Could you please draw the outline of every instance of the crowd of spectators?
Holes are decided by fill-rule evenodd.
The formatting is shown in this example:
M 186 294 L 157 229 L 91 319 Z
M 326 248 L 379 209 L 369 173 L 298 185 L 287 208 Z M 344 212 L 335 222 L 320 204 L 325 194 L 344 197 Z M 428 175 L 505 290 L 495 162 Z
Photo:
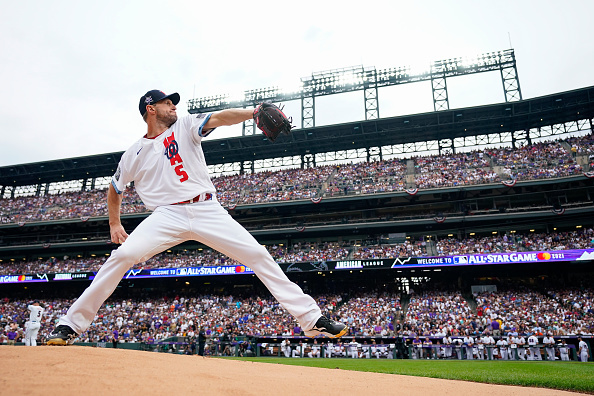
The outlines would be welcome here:
M 328 197 L 353 194 L 370 194 L 403 190 L 416 187 L 421 189 L 492 183 L 511 179 L 522 180 L 563 177 L 578 174 L 591 169 L 585 169 L 577 163 L 577 156 L 594 156 L 592 135 L 568 138 L 563 141 L 541 142 L 513 149 L 509 148 L 489 149 L 463 153 L 418 157 L 411 159 L 395 159 L 337 165 L 328 165 L 299 169 L 288 169 L 214 177 L 213 182 L 217 190 L 217 198 L 225 206 Z M 65 192 L 37 197 L 0 198 L 0 217 L 3 222 L 27 222 L 74 218 L 83 218 L 107 215 L 106 190 L 97 189 L 89 191 Z M 128 188 L 123 197 L 122 213 L 141 213 L 147 211 L 133 188 Z M 414 182 L 407 185 L 408 161 L 414 161 Z
M 594 155 L 594 134 L 584 135 L 585 136 L 567 138 L 566 142 L 571 146 L 570 152 L 571 151 L 573 155 L 577 156 L 578 155 Z
M 494 165 L 503 167 L 503 172 L 509 179 L 524 180 L 528 180 L 552 178 L 568 176 L 582 173 L 584 168 L 576 162 L 575 155 L 570 148 L 565 147 L 563 142 L 552 141 L 550 142 L 542 142 L 514 149 L 508 148 L 489 150 L 488 154 L 493 160 Z
M 378 259 L 404 257 L 419 257 L 427 255 L 426 243 L 424 240 L 416 241 L 405 240 L 405 241 L 399 244 L 392 245 L 384 244 L 361 246 L 357 247 L 353 254 L 353 259 Z
M 219 193 L 217 197 L 223 206 L 228 206 L 239 203 L 244 204 L 302 199 L 316 197 L 318 192 L 333 170 L 333 166 L 320 166 L 304 169 L 291 169 L 225 176 L 214 178 L 213 183 Z
M 583 249 L 594 248 L 594 230 L 590 228 L 580 231 L 576 231 L 545 233 L 513 234 L 496 235 L 479 238 L 469 238 L 460 240 L 452 237 L 440 240 L 436 242 L 436 248 L 439 255 L 447 255 L 481 253 L 502 253 L 526 251 L 555 250 L 560 250 Z
M 547 334 L 555 336 L 580 335 L 594 335 L 594 297 L 592 289 L 574 290 L 551 290 L 543 293 L 521 288 L 502 291 L 479 292 L 465 298 L 460 291 L 426 291 L 411 294 L 410 299 L 406 307 L 402 327 L 404 334 L 410 337 L 431 337 L 440 338 L 445 336 L 460 337 L 467 335 L 476 336 L 486 334 L 494 336 L 507 336 L 511 334 L 536 335 L 540 337 Z M 401 328 L 398 322 L 396 328 Z
M 594 303 L 592 291 L 588 289 L 578 292 L 574 290 L 550 291 L 545 294 L 527 290 L 519 290 L 476 293 L 475 297 L 477 306 L 477 321 L 478 329 L 482 328 L 488 331 L 493 331 L 493 321 L 501 322 L 495 327 L 500 327 L 495 335 L 499 333 L 506 335 L 511 332 L 523 332 L 529 334 L 535 333 L 540 336 L 550 333 L 554 335 L 590 335 L 594 334 Z
M 467 301 L 462 296 L 460 292 L 425 292 L 418 294 L 412 294 L 409 301 L 404 319 L 404 328 L 408 335 L 412 337 L 418 335 L 422 337 L 442 337 L 446 334 L 457 336 L 461 335 L 470 325 L 471 320 L 474 316 L 472 311 Z
M 401 314 L 400 294 L 384 292 L 365 292 L 349 298 L 346 302 L 333 311 L 334 315 L 347 325 L 349 329 L 349 334 L 353 336 L 374 337 L 386 337 L 395 335 L 394 323 Z
M 345 242 L 296 242 L 289 246 L 282 244 L 265 245 L 268 250 L 277 263 L 287 263 L 348 260 L 353 259 L 385 259 L 403 257 L 445 256 L 463 254 L 500 253 L 552 250 L 594 249 L 594 229 L 589 229 L 562 232 L 494 235 L 478 238 L 471 237 L 460 239 L 448 237 L 434 241 L 435 251 L 428 250 L 428 242 L 423 239 L 417 240 L 406 239 L 403 243 L 391 244 L 381 244 L 371 239 L 364 244 L 351 245 Z M 0 263 L 0 275 L 44 273 L 59 273 L 97 271 L 105 261 L 107 257 L 72 258 L 64 255 L 63 260 L 55 257 L 31 261 L 23 260 L 13 260 Z M 206 247 L 195 250 L 174 252 L 164 252 L 134 267 L 144 269 L 236 265 L 240 263 L 215 250 Z
M 491 169 L 488 157 L 481 151 L 473 151 L 473 152 L 423 157 L 419 157 L 415 159 L 415 181 L 416 187 L 421 189 L 492 183 L 500 181 L 500 177 L 496 172 Z
M 267 248 L 277 263 L 289 263 L 309 261 L 343 260 L 348 258 L 352 248 L 339 243 L 303 243 L 297 242 L 290 248 L 278 245 L 267 246 Z
M 324 192 L 324 196 L 332 197 L 341 195 L 360 194 L 371 194 L 385 192 L 402 191 L 406 188 L 405 175 L 407 167 L 406 160 L 393 159 L 378 161 L 339 165 L 329 179 Z
M 429 337 L 438 339 L 445 336 L 460 337 L 467 335 L 477 336 L 487 334 L 498 337 L 517 334 L 542 336 L 548 334 L 555 336 L 594 335 L 594 289 L 560 289 L 541 293 L 531 290 L 511 289 L 506 291 L 481 292 L 464 298 L 460 291 L 435 291 L 411 292 L 407 304 L 401 304 L 402 294 L 392 292 L 364 291 L 349 295 L 314 295 L 324 314 L 344 323 L 349 327 L 349 335 L 360 337 Z M 219 342 L 245 336 L 264 337 L 287 337 L 302 336 L 302 330 L 291 315 L 271 296 L 209 294 L 199 295 L 123 298 L 112 297 L 101 307 L 89 329 L 78 337 L 80 342 L 109 342 L 116 330 L 120 342 L 156 342 L 172 337 L 195 337 L 199 328 L 213 341 Z M 0 342 L 7 342 L 7 335 L 14 323 L 22 340 L 30 300 L 5 298 L 0 301 Z M 45 338 L 74 300 L 70 299 L 51 298 L 41 301 L 45 308 L 39 338 Z
M 46 273 L 64 273 L 97 271 L 108 257 L 72 258 L 64 255 L 63 259 L 52 257 L 44 260 L 24 261 L 17 260 L 0 263 L 0 275 Z M 155 256 L 144 262 L 137 264 L 135 268 L 147 269 L 235 265 L 239 265 L 240 263 L 215 250 L 208 248 L 202 248 L 191 251 L 182 251 L 175 253 L 165 252 Z M 308 261 L 341 260 L 347 258 L 351 248 L 344 247 L 340 244 L 328 242 L 322 243 L 302 243 L 298 242 L 289 247 L 273 244 L 266 247 L 275 260 L 279 263 L 290 263 Z
M 0 214 L 3 223 L 15 223 L 77 218 L 86 219 L 91 217 L 106 216 L 107 212 L 106 196 L 107 190 L 96 189 L 88 191 L 72 191 L 35 197 L 35 196 L 0 199 Z M 121 208 L 121 213 L 140 213 L 148 211 L 144 205 L 133 187 L 128 187 L 124 193 Z
M 154 342 L 176 336 L 189 337 L 195 336 L 199 328 L 203 329 L 208 337 L 212 338 L 246 336 L 300 336 L 302 331 L 292 316 L 272 297 L 264 298 L 251 295 L 244 297 L 229 295 L 200 295 L 196 296 L 164 296 L 160 298 L 116 299 L 112 297 L 101 307 L 89 329 L 78 337 L 80 342 L 110 342 L 115 329 L 121 342 Z M 22 334 L 28 317 L 27 310 L 28 301 L 4 298 L 0 303 L 0 338 L 4 339 L 11 323 L 16 323 Z M 51 299 L 42 301 L 45 309 L 39 336 L 45 339 L 58 320 L 67 310 L 74 300 L 68 299 Z M 340 299 L 332 295 L 315 296 L 324 312 L 330 315 Z

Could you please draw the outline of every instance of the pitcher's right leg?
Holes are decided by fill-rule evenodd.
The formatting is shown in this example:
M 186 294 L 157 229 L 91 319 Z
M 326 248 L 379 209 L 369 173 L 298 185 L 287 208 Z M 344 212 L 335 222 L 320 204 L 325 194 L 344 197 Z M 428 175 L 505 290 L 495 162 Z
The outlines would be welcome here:
M 60 318 L 58 325 L 48 338 L 47 345 L 63 345 L 72 344 L 75 338 L 89 327 L 102 304 L 113 292 L 125 274 L 133 265 L 147 260 L 156 254 L 180 243 L 185 240 L 187 221 L 177 217 L 175 211 L 163 211 L 158 209 L 141 222 L 120 247 L 113 251 L 111 255 L 101 267 L 92 283 L 74 303 L 69 309 L 66 315 Z

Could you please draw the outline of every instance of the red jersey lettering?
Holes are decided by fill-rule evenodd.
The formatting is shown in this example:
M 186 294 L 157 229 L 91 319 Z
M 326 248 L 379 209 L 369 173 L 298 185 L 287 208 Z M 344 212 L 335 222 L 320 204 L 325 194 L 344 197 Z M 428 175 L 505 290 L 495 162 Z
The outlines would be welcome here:
M 181 177 L 180 182 L 184 182 L 185 181 L 189 178 L 187 174 L 183 169 L 183 164 L 181 164 L 175 167 L 175 173 Z
M 183 161 L 179 153 L 179 147 L 177 142 L 174 136 L 174 131 L 172 134 L 164 139 L 165 153 L 166 156 L 170 161 L 171 166 L 178 164 L 174 169 L 176 174 L 180 177 L 180 183 L 189 179 L 188 175 L 183 168 Z

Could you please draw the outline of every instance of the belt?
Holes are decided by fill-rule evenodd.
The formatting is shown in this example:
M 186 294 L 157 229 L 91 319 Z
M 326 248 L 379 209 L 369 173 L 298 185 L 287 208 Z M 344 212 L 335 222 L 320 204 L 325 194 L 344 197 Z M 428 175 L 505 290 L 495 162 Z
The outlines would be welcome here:
M 204 194 L 200 194 L 195 197 L 191 199 L 175 203 L 171 205 L 184 204 L 211 200 L 213 195 L 210 193 L 202 193 Z

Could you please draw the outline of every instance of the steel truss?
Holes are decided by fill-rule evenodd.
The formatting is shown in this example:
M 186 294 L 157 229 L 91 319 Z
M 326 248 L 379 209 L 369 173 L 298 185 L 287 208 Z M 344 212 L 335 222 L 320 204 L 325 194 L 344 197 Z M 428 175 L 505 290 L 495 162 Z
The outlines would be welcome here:
M 431 72 L 431 84 L 433 96 L 434 108 L 435 111 L 448 110 L 449 108 L 449 103 L 447 89 L 447 84 L 446 80 L 445 73 L 442 66 L 440 64 L 439 66 L 433 65 Z
M 257 172 L 265 170 L 270 170 L 292 168 L 301 168 L 306 167 L 307 161 L 312 165 L 314 160 L 313 155 L 311 157 L 305 158 L 298 156 L 294 156 L 278 158 L 269 158 L 261 160 L 249 161 L 230 163 L 211 165 L 208 166 L 210 174 L 214 176 L 249 173 Z
M 256 132 L 256 127 L 253 119 L 248 119 L 242 123 L 242 136 L 250 135 L 254 135 Z
M 503 53 L 500 65 L 500 70 L 506 102 L 518 101 L 522 100 L 522 96 L 518 76 L 515 58 L 513 51 L 510 53 Z
M 363 74 L 365 107 L 365 120 L 379 119 L 378 87 L 377 82 L 377 72 L 375 68 L 365 70 Z
M 221 95 L 192 99 L 188 103 L 188 112 L 193 113 L 201 113 L 221 110 L 226 108 L 239 107 L 247 108 L 263 101 L 281 102 L 300 99 L 302 128 L 315 127 L 315 97 L 320 96 L 363 90 L 366 121 L 380 118 L 378 88 L 381 87 L 430 80 L 431 84 L 435 111 L 449 110 L 449 101 L 446 78 L 451 77 L 493 71 L 500 71 L 506 102 L 517 101 L 522 99 L 515 58 L 514 49 L 508 50 L 482 54 L 473 58 L 458 58 L 436 61 L 429 65 L 427 70 L 415 70 L 408 66 L 378 70 L 374 67 L 368 68 L 357 66 L 313 73 L 307 77 L 301 78 L 301 89 L 297 92 L 284 92 L 277 87 L 258 89 L 245 91 L 242 98 L 234 98 L 229 95 Z M 244 135 L 248 133 L 246 124 L 244 128 Z
M 469 136 L 457 138 L 454 139 L 454 146 L 459 148 L 464 147 L 482 146 L 499 145 L 508 145 L 512 142 L 512 137 L 511 133 L 507 132 L 503 132 L 503 133 L 484 135 Z
M 302 128 L 310 128 L 315 127 L 315 96 L 311 95 L 312 96 L 305 96 L 305 95 L 301 97 L 301 122 Z

